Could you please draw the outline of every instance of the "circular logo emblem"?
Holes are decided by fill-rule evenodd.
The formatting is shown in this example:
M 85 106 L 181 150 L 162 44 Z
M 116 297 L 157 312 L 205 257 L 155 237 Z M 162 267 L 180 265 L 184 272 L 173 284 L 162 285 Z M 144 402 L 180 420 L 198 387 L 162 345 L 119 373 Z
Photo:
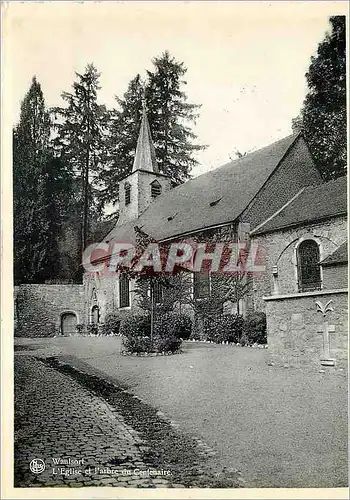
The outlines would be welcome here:
M 45 469 L 45 462 L 41 459 L 33 459 L 30 463 L 29 465 L 31 472 L 35 474 L 39 474 L 43 472 Z

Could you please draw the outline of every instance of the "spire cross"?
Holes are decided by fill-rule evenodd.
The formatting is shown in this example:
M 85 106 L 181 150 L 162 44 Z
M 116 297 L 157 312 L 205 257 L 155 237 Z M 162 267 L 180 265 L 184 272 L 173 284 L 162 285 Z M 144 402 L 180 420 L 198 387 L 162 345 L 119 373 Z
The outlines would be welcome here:
M 142 86 L 142 99 L 141 97 L 142 104 L 142 108 L 143 114 L 145 114 L 147 110 L 146 101 L 146 86 L 144 83 Z

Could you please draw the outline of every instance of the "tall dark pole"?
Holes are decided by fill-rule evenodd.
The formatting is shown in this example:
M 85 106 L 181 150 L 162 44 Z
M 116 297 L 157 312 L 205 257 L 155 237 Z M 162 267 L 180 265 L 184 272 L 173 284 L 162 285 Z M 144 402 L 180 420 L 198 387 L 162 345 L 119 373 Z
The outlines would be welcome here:
M 151 305 L 151 330 L 150 332 L 151 344 L 153 347 L 153 343 L 154 323 L 154 280 L 152 276 L 151 275 L 150 281 L 150 285 Z

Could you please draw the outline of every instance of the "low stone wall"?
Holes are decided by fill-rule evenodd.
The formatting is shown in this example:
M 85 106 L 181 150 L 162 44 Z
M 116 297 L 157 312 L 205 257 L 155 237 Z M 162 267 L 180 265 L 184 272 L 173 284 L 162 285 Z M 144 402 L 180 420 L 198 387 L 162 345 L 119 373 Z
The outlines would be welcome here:
M 28 337 L 44 337 L 57 335 L 61 334 L 60 328 L 62 314 L 71 312 L 76 314 L 78 324 L 83 321 L 84 307 L 84 294 L 83 285 L 69 284 L 70 285 L 27 284 L 16 286 L 14 291 L 15 307 L 15 336 Z
M 279 364 L 287 364 L 291 366 L 301 366 L 307 364 L 321 368 L 321 360 L 324 356 L 324 338 L 322 330 L 324 319 L 329 324 L 330 330 L 334 329 L 334 333 L 329 333 L 330 357 L 335 360 L 335 364 L 342 367 L 347 365 L 348 326 L 347 322 L 348 308 L 348 296 L 346 288 L 341 290 L 323 291 L 265 297 L 267 320 L 268 351 L 270 359 Z M 317 309 L 316 301 L 320 301 L 323 306 L 330 300 L 333 311 L 327 312 L 325 318 Z

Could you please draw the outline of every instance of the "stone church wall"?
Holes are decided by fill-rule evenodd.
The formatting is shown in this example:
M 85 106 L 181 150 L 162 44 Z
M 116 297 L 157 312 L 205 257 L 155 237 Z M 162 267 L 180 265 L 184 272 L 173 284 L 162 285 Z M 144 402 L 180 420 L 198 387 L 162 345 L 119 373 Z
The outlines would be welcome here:
M 14 309 L 15 335 L 23 337 L 48 337 L 60 334 L 61 315 L 66 312 L 72 312 L 76 314 L 77 318 L 77 323 L 81 323 L 84 315 L 84 292 L 83 285 L 71 284 L 61 284 L 57 285 L 41 284 L 24 284 L 15 287 L 14 292 L 15 305 Z
M 111 275 L 90 275 L 86 273 L 84 276 L 84 323 L 87 324 L 91 323 L 91 308 L 96 304 L 99 308 L 100 323 L 104 323 L 108 314 L 117 314 L 120 316 L 125 316 L 129 315 L 131 311 L 135 314 L 138 310 L 137 301 L 137 297 L 135 293 L 135 280 L 130 280 L 130 307 L 119 308 L 120 301 L 119 292 L 119 282 L 118 278 L 115 274 Z M 96 302 L 93 301 L 94 290 L 96 293 Z
M 298 292 L 297 277 L 297 268 L 295 246 L 301 238 L 311 237 L 316 239 L 320 244 L 320 256 L 321 260 L 331 253 L 347 239 L 347 220 L 346 216 L 342 216 L 317 223 L 304 227 L 292 228 L 285 230 L 253 237 L 254 242 L 263 250 L 266 271 L 254 277 L 253 292 L 255 309 L 264 311 L 265 305 L 263 298 L 265 296 L 270 296 L 273 292 L 274 288 L 273 273 L 273 266 L 277 266 L 278 274 L 277 283 L 279 294 L 290 294 Z M 330 288 L 325 280 L 323 288 Z
M 331 299 L 333 310 L 326 314 L 327 323 L 334 326 L 334 333 L 329 333 L 330 341 L 330 357 L 335 359 L 336 367 L 347 367 L 348 327 L 347 321 L 348 307 L 348 295 L 346 290 L 329 292 L 325 291 L 304 293 L 282 296 L 274 296 L 265 298 L 267 319 L 268 345 L 269 358 L 277 364 L 286 364 L 290 366 L 303 366 L 308 365 L 321 368 L 321 359 L 323 352 L 323 335 L 322 331 L 323 319 L 321 312 L 317 312 L 316 301 L 320 301 L 324 305 Z

